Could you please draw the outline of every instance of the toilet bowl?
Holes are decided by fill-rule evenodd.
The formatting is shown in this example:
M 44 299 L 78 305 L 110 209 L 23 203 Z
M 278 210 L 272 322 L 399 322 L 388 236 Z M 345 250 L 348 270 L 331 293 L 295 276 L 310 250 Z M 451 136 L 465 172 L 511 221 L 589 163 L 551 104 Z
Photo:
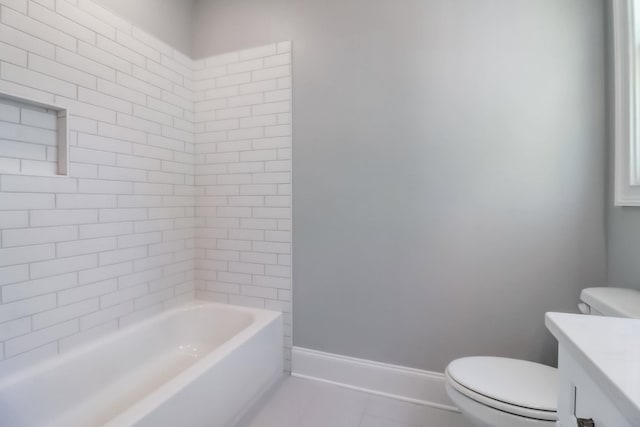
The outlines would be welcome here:
M 531 362 L 513 359 L 493 357 L 469 357 L 456 360 L 449 364 L 446 371 L 446 389 L 449 396 L 460 410 L 478 427 L 550 427 L 555 426 L 557 407 L 555 394 L 557 389 L 557 373 L 555 368 Z
M 521 360 L 497 357 L 467 357 L 451 361 L 445 372 L 447 394 L 466 417 L 477 427 L 551 427 L 556 425 L 558 390 L 556 369 L 542 364 Z M 640 318 L 640 292 L 635 290 L 614 288 L 589 288 L 581 292 L 579 308 L 583 314 L 635 318 Z

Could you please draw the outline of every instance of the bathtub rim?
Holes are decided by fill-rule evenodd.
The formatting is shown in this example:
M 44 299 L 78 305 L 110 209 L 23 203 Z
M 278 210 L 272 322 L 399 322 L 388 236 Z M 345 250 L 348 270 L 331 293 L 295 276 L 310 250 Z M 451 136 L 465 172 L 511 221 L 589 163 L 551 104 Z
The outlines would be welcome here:
M 72 358 L 81 356 L 94 350 L 98 347 L 109 344 L 125 336 L 133 334 L 148 326 L 161 321 L 178 313 L 200 308 L 207 308 L 220 309 L 224 311 L 239 311 L 252 315 L 252 321 L 234 335 L 180 373 L 167 381 L 107 421 L 103 427 L 129 422 L 133 423 L 183 389 L 214 365 L 275 320 L 282 319 L 282 313 L 275 311 L 200 300 L 194 300 L 164 311 L 141 321 L 117 330 L 102 337 L 79 346 L 66 352 L 0 379 L 0 390 L 6 389 L 28 378 L 57 367 Z M 64 419 L 65 411 L 59 414 L 60 419 Z

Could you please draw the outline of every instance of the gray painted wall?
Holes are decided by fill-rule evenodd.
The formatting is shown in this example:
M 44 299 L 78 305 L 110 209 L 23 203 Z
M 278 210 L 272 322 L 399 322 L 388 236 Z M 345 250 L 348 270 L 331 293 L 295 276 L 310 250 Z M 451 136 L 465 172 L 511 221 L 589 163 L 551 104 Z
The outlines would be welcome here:
M 555 344 L 543 325 L 546 310 L 573 311 L 582 287 L 603 283 L 606 278 L 605 229 L 605 93 L 603 7 L 601 0 L 406 0 L 400 8 L 398 0 L 200 0 L 196 2 L 193 53 L 197 57 L 288 39 L 294 40 L 294 345 L 441 372 L 449 360 L 466 355 L 483 354 L 509 356 L 554 363 Z
M 187 55 L 191 54 L 193 6 L 194 0 L 94 0 L 99 4 L 168 44 L 176 48 L 181 52 Z

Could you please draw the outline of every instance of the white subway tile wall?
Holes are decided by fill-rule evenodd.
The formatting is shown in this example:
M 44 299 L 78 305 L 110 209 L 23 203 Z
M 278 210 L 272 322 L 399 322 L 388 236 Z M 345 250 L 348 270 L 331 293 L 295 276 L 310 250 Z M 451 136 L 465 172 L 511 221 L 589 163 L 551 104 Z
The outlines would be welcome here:
M 291 311 L 292 182 L 291 69 L 291 42 L 283 42 L 195 61 L 194 67 L 195 104 L 194 108 L 196 217 L 196 294 L 198 298 L 276 310 L 284 312 L 285 334 L 285 366 L 290 369 L 292 334 Z
M 19 146 L 17 154 L 6 155 L 12 148 L 7 134 L 50 131 L 51 120 L 44 113 L 11 103 L 0 103 L 0 376 L 50 357 L 166 309 L 198 297 L 235 304 L 260 306 L 285 312 L 287 360 L 291 358 L 291 87 L 289 42 L 194 61 L 88 0 L 0 0 L 0 92 L 65 107 L 69 110 L 70 177 L 34 176 L 42 173 L 21 165 L 31 151 Z M 45 150 L 44 159 L 39 145 L 53 146 L 47 138 L 20 138 L 16 141 L 34 146 L 33 161 L 56 159 Z

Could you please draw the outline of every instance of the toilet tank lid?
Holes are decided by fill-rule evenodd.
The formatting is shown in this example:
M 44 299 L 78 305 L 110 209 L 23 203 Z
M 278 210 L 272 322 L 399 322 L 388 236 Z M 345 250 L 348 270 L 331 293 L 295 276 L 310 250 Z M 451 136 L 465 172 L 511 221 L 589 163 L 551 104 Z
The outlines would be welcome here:
M 640 291 L 632 289 L 609 287 L 596 287 L 582 290 L 580 299 L 594 309 L 606 316 L 640 319 Z

